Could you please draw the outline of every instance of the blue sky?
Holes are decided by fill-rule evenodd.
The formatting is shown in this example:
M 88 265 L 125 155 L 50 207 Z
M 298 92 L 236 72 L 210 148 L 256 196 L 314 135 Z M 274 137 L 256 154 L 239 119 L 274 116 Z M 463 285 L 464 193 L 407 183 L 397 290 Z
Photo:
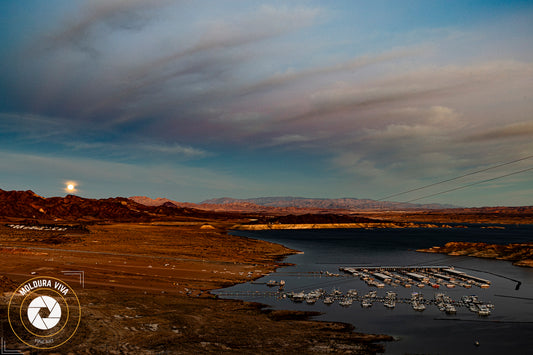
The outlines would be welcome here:
M 194 202 L 225 196 L 241 198 L 264 196 L 351 197 L 374 199 L 533 155 L 533 5 L 526 1 L 285 1 L 56 0 L 52 1 L 1 1 L 0 6 L 0 61 L 0 189 L 30 189 L 43 196 L 63 196 L 66 181 L 76 182 L 77 194 L 89 198 L 142 195 Z M 533 204 L 533 171 L 529 171 L 420 201 L 476 206 Z M 525 160 L 394 199 L 404 201 L 531 167 L 533 159 Z

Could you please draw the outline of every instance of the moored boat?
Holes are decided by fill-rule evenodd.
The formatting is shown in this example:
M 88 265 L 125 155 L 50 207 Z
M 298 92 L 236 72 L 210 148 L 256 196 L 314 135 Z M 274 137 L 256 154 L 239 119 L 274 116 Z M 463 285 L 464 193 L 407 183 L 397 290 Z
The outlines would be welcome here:
M 365 308 L 371 307 L 372 306 L 372 302 L 368 299 L 365 298 L 361 303 L 361 306 Z
M 456 312 L 456 307 L 451 304 L 446 304 L 444 309 L 447 314 L 455 314 Z
M 390 298 L 389 298 L 385 300 L 384 305 L 386 307 L 391 309 L 395 307 L 396 303 L 394 299 Z
M 308 304 L 312 304 L 316 303 L 317 299 L 317 298 L 312 297 L 308 297 L 307 299 L 306 297 L 306 303 Z
M 342 300 L 339 302 L 339 305 L 346 307 L 351 306 L 353 302 L 351 298 L 347 298 Z
M 412 308 L 417 311 L 424 311 L 426 307 L 423 303 L 421 303 L 416 301 L 412 303 Z

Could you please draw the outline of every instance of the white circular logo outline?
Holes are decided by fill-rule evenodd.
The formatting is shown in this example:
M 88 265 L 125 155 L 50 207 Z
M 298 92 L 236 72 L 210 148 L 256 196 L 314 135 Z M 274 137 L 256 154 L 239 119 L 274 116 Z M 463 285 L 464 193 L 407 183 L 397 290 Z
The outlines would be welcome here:
M 7 311 L 9 325 L 17 338 L 23 343 L 35 349 L 48 350 L 60 347 L 72 338 L 78 329 L 81 321 L 81 305 L 78 297 L 72 287 L 62 280 L 55 277 L 47 276 L 39 276 L 28 280 L 18 286 L 15 292 L 13 292 L 9 301 Z M 38 290 L 43 289 L 49 290 L 56 293 L 66 302 L 67 320 L 58 332 L 48 335 L 38 335 L 30 331 L 26 326 L 23 320 L 22 303 L 17 305 L 14 301 L 21 287 L 26 285 L 30 282 L 42 278 L 58 281 L 68 288 L 68 290 L 72 292 L 74 302 L 73 309 L 77 311 L 74 321 L 75 327 L 66 335 L 66 339 L 60 339 L 56 345 L 55 341 L 53 346 L 37 346 L 24 338 L 22 333 L 19 334 L 18 329 L 15 329 L 14 324 L 16 318 L 13 318 L 14 312 L 20 316 L 20 321 L 22 325 L 28 333 L 41 338 L 46 338 L 62 332 L 65 327 L 70 320 L 69 314 L 71 306 L 59 292 L 49 287 L 37 287 Z M 25 299 L 33 293 L 37 291 L 32 288 L 24 298 Z M 15 312 L 17 307 L 20 307 L 19 312 Z

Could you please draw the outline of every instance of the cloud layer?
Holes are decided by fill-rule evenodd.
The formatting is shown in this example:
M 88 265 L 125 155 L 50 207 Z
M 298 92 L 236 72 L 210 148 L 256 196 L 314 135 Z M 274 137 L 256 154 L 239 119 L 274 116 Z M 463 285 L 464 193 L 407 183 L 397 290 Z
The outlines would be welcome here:
M 324 2 L 293 2 L 283 5 L 254 2 L 202 3 L 163 0 L 141 1 L 108 1 L 72 2 L 24 29 L 24 15 L 19 29 L 8 28 L 16 45 L 2 57 L 0 116 L 0 148 L 13 154 L 45 154 L 63 159 L 83 158 L 104 163 L 136 164 L 139 169 L 151 169 L 159 163 L 162 171 L 174 163 L 185 169 L 200 168 L 216 182 L 217 172 L 247 170 L 247 179 L 268 178 L 263 189 L 257 187 L 257 193 L 282 194 L 281 183 L 296 188 L 306 184 L 309 171 L 321 167 L 315 174 L 317 181 L 331 182 L 332 187 L 318 192 L 322 196 L 348 196 L 376 198 L 401 189 L 404 184 L 423 184 L 429 179 L 459 175 L 464 171 L 533 154 L 533 96 L 533 52 L 528 44 L 531 37 L 531 9 L 478 18 L 475 26 L 449 22 L 433 29 L 422 23 L 404 24 L 395 31 L 369 32 L 351 22 L 350 11 L 376 11 L 352 4 L 341 12 Z M 309 181 L 307 190 L 299 188 L 308 197 L 316 192 L 315 181 Z M 376 16 L 376 24 L 387 30 L 390 24 Z M 224 189 L 235 196 L 250 197 Z M 256 171 L 252 162 L 262 162 Z M 478 203 L 494 203 L 481 199 Z

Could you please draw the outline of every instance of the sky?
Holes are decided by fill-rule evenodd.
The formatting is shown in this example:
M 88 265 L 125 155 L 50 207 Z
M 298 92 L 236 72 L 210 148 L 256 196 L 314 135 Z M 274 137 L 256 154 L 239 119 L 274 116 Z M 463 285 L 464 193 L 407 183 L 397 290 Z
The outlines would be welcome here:
M 475 174 L 391 198 L 401 202 L 424 197 L 417 203 L 442 203 L 466 206 L 533 205 L 533 163 L 533 123 L 533 5 L 532 1 L 450 0 L 245 1 L 139 0 L 8 0 L 0 2 L 0 189 L 7 190 L 31 190 L 44 197 L 72 194 L 90 198 L 145 195 L 192 203 L 218 197 L 299 196 L 321 198 L 355 197 L 377 199 L 481 170 Z M 70 192 L 65 189 L 70 181 L 76 188 Z

